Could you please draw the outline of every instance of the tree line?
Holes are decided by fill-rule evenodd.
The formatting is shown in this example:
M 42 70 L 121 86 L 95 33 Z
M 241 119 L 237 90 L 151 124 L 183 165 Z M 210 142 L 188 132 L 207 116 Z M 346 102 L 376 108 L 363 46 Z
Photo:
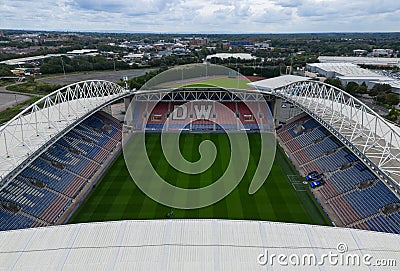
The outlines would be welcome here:
M 131 67 L 127 63 L 118 61 L 114 61 L 103 56 L 97 55 L 99 56 L 90 56 L 70 58 L 66 57 L 58 57 L 45 59 L 43 63 L 40 68 L 41 74 L 50 74 L 68 72 L 88 71 L 97 70 L 102 70 L 123 69 L 127 69 Z

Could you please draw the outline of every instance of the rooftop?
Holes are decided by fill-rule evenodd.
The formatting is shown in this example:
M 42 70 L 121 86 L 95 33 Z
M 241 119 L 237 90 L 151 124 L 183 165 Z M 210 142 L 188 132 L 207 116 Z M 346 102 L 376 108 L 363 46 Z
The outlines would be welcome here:
M 218 54 L 208 55 L 206 59 L 209 60 L 212 58 L 219 58 L 223 59 L 234 58 L 238 58 L 242 59 L 249 60 L 255 59 L 255 57 L 250 54 L 244 53 L 216 53 Z
M 0 261 L 4 270 L 133 270 L 224 270 L 274 270 L 282 268 L 275 258 L 273 266 L 269 265 L 271 261 L 265 266 L 259 265 L 260 254 L 277 255 L 314 255 L 320 261 L 323 254 L 348 255 L 357 255 L 362 259 L 363 255 L 370 254 L 373 260 L 379 259 L 400 259 L 399 245 L 400 241 L 399 235 L 342 228 L 260 221 L 194 220 L 160 220 L 124 221 L 67 225 L 0 232 Z M 393 270 L 393 267 L 376 269 L 366 266 L 361 261 L 361 265 L 340 266 L 339 270 Z M 299 267 L 302 270 L 321 270 L 319 266 L 310 264 Z M 335 268 L 327 260 L 323 267 Z M 285 267 L 293 271 L 294 267 Z
M 363 77 L 382 78 L 386 78 L 386 77 L 373 72 L 367 69 L 364 69 L 354 64 L 350 63 L 340 63 L 335 62 L 331 63 L 316 63 L 306 64 L 310 67 L 313 67 L 318 68 L 327 72 L 335 72 L 337 76 L 356 77 Z
M 63 56 L 63 54 L 47 54 L 49 55 L 44 55 L 29 57 L 12 59 L 3 61 L 0 62 L 0 64 L 4 64 L 13 66 L 16 65 L 21 65 L 26 63 L 27 62 L 33 61 L 40 60 L 48 58 L 55 57 Z
M 125 90 L 119 86 L 113 83 L 105 81 L 87 81 L 76 83 L 57 90 L 39 100 L 25 109 L 8 122 L 0 126 L 0 186 L 8 175 L 22 169 L 22 164 L 27 164 L 32 161 L 32 156 L 40 153 L 43 149 L 48 147 L 50 142 L 69 130 L 86 116 L 99 108 L 103 105 L 126 94 Z
M 268 91 L 283 87 L 291 84 L 297 82 L 310 80 L 310 78 L 298 76 L 290 75 L 283 75 L 285 76 L 276 77 L 268 79 L 258 81 L 250 83 L 248 85 L 257 89 L 264 90 Z
M 377 65 L 381 65 L 385 66 L 390 65 L 395 65 L 399 66 L 400 64 L 400 58 L 394 58 L 372 57 L 354 57 L 332 56 L 321 56 L 317 59 L 322 63 L 326 63 L 326 62 L 330 63 L 337 62 L 342 63 L 346 62 L 356 64 Z

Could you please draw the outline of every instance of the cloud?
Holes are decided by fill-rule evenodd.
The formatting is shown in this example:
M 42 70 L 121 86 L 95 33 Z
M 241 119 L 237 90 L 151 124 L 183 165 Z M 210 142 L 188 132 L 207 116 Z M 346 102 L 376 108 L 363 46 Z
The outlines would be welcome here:
M 113 13 L 119 13 L 123 14 L 136 15 L 157 14 L 165 11 L 166 7 L 169 5 L 174 4 L 174 1 L 152 0 L 137 0 L 133 1 L 115 0 L 106 0 L 102 1 L 94 0 L 76 0 L 71 3 L 78 8 L 89 11 L 97 11 Z
M 326 20 L 330 19 L 335 21 L 336 16 L 344 17 L 359 16 L 373 16 L 374 14 L 385 13 L 389 12 L 390 13 L 400 9 L 400 1 L 382 0 L 357 1 L 339 0 L 274 0 L 275 4 L 282 7 L 294 9 L 300 17 L 324 16 Z
M 90 0 L 60 0 L 56 1 L 42 0 L 29 1 L 23 0 L 0 0 L 0 27 L 5 28 L 18 29 L 98 31 L 119 30 L 130 32 L 234 32 L 238 33 L 261 32 L 321 32 L 344 31 L 399 31 L 397 23 L 400 11 L 400 1 L 384 0 L 371 0 L 367 1 L 355 0 L 251 0 L 213 0 L 209 1 L 201 0 L 106 0 L 102 1 Z
M 288 8 L 287 7 L 291 8 L 295 7 L 300 6 L 303 1 L 301 0 L 274 0 L 276 1 L 272 1 L 277 5 L 283 7 L 284 7 Z

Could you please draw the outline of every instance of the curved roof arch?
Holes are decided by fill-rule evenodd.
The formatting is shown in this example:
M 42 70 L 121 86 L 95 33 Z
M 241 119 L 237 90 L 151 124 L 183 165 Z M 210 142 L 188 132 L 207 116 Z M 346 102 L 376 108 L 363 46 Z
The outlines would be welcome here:
M 281 77 L 250 83 L 256 90 L 237 90 L 225 89 L 244 99 L 248 98 L 253 100 L 261 94 L 268 94 L 278 96 L 292 102 L 314 117 L 318 121 L 327 128 L 346 145 L 383 180 L 391 181 L 396 185 L 400 185 L 400 128 L 386 121 L 361 101 L 338 88 L 302 77 L 294 76 L 281 76 Z M 99 80 L 80 82 L 64 87 L 44 97 L 26 109 L 0 128 L 0 184 L 4 182 L 8 174 L 21 167 L 24 161 L 32 156 L 36 152 L 53 140 L 67 128 L 80 120 L 95 110 L 115 100 L 129 95 L 146 96 L 145 100 L 153 98 L 158 100 L 173 89 L 143 90 L 131 92 L 114 83 Z
M 175 88 L 170 88 L 155 90 L 148 90 L 140 91 L 142 90 L 135 91 L 133 99 L 139 101 L 161 101 L 165 99 L 172 101 L 179 101 L 200 100 L 202 99 L 218 101 L 234 100 L 241 101 L 255 101 L 262 100 L 264 93 L 263 93 L 256 89 L 247 89 L 249 90 L 217 87 L 179 87 Z
M 250 85 L 268 93 L 285 99 L 295 104 L 312 116 L 329 130 L 354 152 L 358 157 L 383 179 L 393 181 L 395 185 L 400 185 L 400 128 L 384 119 L 360 100 L 338 88 L 321 82 L 313 81 L 303 77 L 289 76 L 284 76 L 252 83 Z
M 2 186 L 18 172 L 24 167 L 24 163 L 31 161 L 41 150 L 68 130 L 68 128 L 74 126 L 89 115 L 110 103 L 123 97 L 129 95 L 129 91 L 114 83 L 102 80 L 92 80 L 74 83 L 59 89 L 45 96 L 31 105 L 0 127 L 0 185 Z
M 221 89 L 227 93 L 231 93 L 240 99 L 246 99 L 257 100 L 252 97 L 259 97 L 261 93 L 281 97 L 293 103 L 312 116 L 329 130 L 337 137 L 383 180 L 391 187 L 400 185 L 400 128 L 384 119 L 358 99 L 340 89 L 330 85 L 303 77 L 288 75 L 255 82 L 247 84 L 255 89 Z M 177 87 L 173 88 L 139 90 L 135 92 L 135 99 L 143 101 L 159 101 L 171 92 L 170 99 L 174 99 L 174 93 L 178 95 L 178 100 L 185 100 L 185 93 L 191 93 L 190 97 L 209 97 L 209 99 L 217 99 L 207 94 L 206 88 L 181 89 Z M 222 91 L 219 96 L 223 97 Z M 394 188 L 397 192 L 398 188 Z

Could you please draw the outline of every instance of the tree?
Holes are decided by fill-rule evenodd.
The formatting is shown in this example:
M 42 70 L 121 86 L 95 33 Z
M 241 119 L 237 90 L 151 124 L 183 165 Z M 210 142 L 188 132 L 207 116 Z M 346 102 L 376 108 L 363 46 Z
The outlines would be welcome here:
M 369 92 L 369 94 L 368 92 L 369 96 L 377 96 L 379 94 L 376 89 L 372 88 Z
M 141 76 L 135 77 L 131 79 L 128 80 L 128 84 L 130 88 L 131 89 L 135 89 L 133 88 L 139 89 L 147 82 L 155 76 L 160 73 L 166 70 L 165 68 L 161 68 L 157 70 L 153 70 Z
M 0 68 L 0 76 L 11 76 L 13 75 L 9 67 L 7 66 L 3 66 L 1 67 Z
M 368 89 L 366 84 L 364 81 L 357 89 L 357 93 L 361 94 L 365 94 L 368 93 Z
M 341 79 L 333 78 L 328 78 L 325 80 L 325 84 L 326 83 L 335 87 L 340 88 L 338 89 L 343 89 L 343 86 L 340 80 Z
M 400 111 L 393 109 L 391 109 L 388 115 L 384 117 L 387 119 L 391 121 L 395 122 L 397 121 L 399 116 L 400 116 Z
M 345 90 L 346 92 L 352 95 L 355 95 L 357 91 L 360 86 L 356 83 L 354 82 L 350 82 L 346 85 Z
M 387 94 L 386 95 L 386 104 L 393 106 L 399 104 L 399 94 L 393 93 L 389 93 Z
M 382 104 L 386 103 L 387 97 L 386 99 L 386 94 L 384 93 L 379 93 L 376 97 L 377 102 L 384 103 Z
M 380 93 L 387 93 L 391 92 L 392 88 L 389 84 L 376 84 L 371 90 L 369 94 L 371 96 L 375 96 L 379 94 Z

